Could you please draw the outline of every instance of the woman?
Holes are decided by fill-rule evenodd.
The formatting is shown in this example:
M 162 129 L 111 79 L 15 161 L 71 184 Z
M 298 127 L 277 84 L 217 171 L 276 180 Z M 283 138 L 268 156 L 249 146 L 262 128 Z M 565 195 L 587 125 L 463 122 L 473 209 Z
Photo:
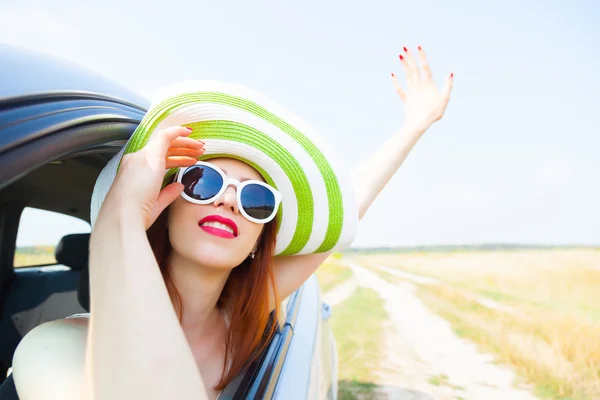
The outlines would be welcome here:
M 451 92 L 452 74 L 448 77 L 440 93 L 436 88 L 423 50 L 419 46 L 420 72 L 414 55 L 406 48 L 400 57 L 408 82 L 403 90 L 392 73 L 394 86 L 405 104 L 406 120 L 402 129 L 352 175 L 354 191 L 329 153 L 305 123 L 260 95 L 229 85 L 202 83 L 197 88 L 183 87 L 151 109 L 121 153 L 114 157 L 98 178 L 92 201 L 90 253 L 91 317 L 50 322 L 33 330 L 24 338 L 14 356 L 13 375 L 21 399 L 172 399 L 216 399 L 219 392 L 260 351 L 273 333 L 269 320 L 279 301 L 294 292 L 333 251 L 351 244 L 357 223 L 429 126 L 443 116 Z

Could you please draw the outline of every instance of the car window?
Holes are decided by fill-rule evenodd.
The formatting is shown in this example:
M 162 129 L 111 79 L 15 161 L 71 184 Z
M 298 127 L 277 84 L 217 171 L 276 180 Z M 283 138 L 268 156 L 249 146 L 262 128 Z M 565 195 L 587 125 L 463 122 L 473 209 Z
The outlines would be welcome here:
M 15 254 L 13 264 L 15 268 L 34 266 L 58 264 L 55 257 L 55 249 L 63 236 L 75 233 L 91 233 L 91 228 L 89 223 L 78 218 L 64 214 L 28 207 L 23 210 L 20 220 L 17 237 Z

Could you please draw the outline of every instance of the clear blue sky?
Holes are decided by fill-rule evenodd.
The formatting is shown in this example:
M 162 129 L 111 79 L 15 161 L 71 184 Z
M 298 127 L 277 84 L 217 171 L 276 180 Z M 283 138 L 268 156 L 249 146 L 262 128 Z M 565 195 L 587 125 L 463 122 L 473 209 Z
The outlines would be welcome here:
M 418 43 L 426 49 L 437 83 L 450 72 L 455 72 L 454 92 L 444 119 L 429 130 L 362 221 L 354 246 L 372 246 L 495 242 L 600 244 L 600 26 L 600 3 L 592 1 L 390 1 L 225 1 L 171 0 L 153 8 L 148 1 L 106 1 L 94 5 L 79 1 L 23 1 L 0 5 L 0 41 L 49 52 L 95 70 L 146 95 L 169 83 L 190 79 L 228 80 L 261 90 L 312 123 L 338 148 L 342 159 L 351 168 L 377 148 L 403 124 L 402 104 L 391 88 L 390 72 L 402 73 L 396 56 L 405 44 L 414 49 Z M 43 230 L 39 235 L 58 234 Z

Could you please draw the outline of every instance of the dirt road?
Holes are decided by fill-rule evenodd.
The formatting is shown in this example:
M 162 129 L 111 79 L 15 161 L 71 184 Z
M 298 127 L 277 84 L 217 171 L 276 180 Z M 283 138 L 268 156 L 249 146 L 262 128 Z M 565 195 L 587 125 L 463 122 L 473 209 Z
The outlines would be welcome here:
M 389 318 L 386 328 L 386 358 L 382 363 L 379 373 L 381 386 L 380 391 L 383 397 L 396 400 L 444 400 L 448 399 L 489 400 L 511 399 L 520 400 L 535 400 L 536 398 L 525 388 L 514 388 L 515 375 L 509 369 L 494 364 L 493 358 L 489 355 L 480 353 L 473 344 L 458 337 L 446 321 L 431 313 L 415 295 L 413 283 L 391 284 L 359 265 L 350 265 L 354 275 L 353 279 L 324 297 L 339 302 L 352 293 L 354 287 L 358 285 L 376 290 L 385 302 L 385 308 Z

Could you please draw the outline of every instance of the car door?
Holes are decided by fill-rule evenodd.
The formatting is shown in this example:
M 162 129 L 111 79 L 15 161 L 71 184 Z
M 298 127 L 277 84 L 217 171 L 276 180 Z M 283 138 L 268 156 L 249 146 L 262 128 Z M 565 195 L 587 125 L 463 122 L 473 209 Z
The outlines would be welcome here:
M 322 301 L 320 289 L 314 274 L 303 285 L 297 292 L 290 325 L 293 332 L 287 352 L 274 394 L 275 399 L 303 400 L 308 399 L 337 399 L 337 353 L 333 336 L 328 323 L 331 312 L 328 305 Z
M 219 400 L 244 399 L 306 400 L 320 399 L 337 399 L 337 354 L 334 341 L 327 322 L 330 314 L 327 305 L 322 302 L 317 279 L 313 276 L 284 302 L 277 331 L 273 340 L 257 361 L 253 364 L 224 390 Z

